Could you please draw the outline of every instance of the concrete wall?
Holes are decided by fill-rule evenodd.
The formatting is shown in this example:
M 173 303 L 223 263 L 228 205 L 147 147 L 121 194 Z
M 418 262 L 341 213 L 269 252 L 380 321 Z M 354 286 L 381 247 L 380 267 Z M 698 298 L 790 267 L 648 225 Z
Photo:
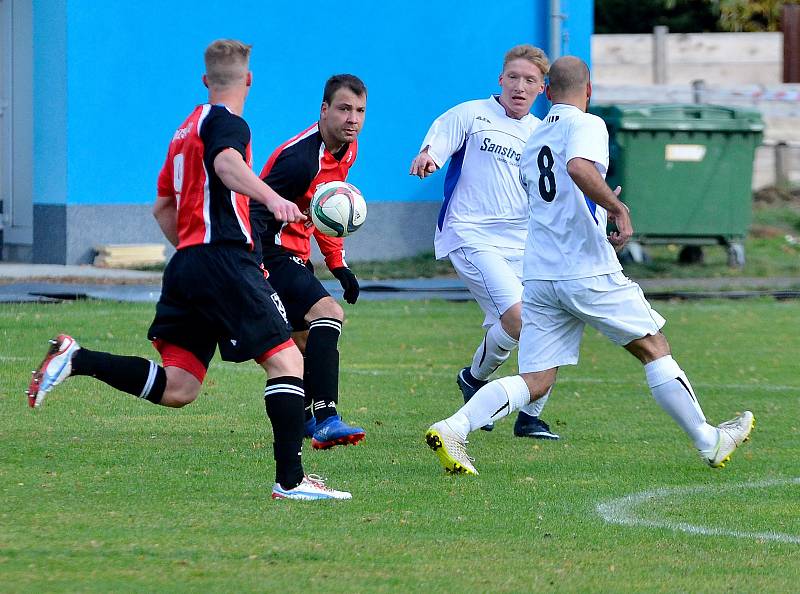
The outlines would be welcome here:
M 781 33 L 699 33 L 695 34 L 668 34 L 666 47 L 667 77 L 665 84 L 689 84 L 694 80 L 701 79 L 712 85 L 773 85 L 782 83 L 783 42 Z M 606 85 L 640 85 L 653 83 L 653 35 L 647 34 L 600 35 L 592 35 L 591 45 L 593 68 L 593 79 L 598 83 Z

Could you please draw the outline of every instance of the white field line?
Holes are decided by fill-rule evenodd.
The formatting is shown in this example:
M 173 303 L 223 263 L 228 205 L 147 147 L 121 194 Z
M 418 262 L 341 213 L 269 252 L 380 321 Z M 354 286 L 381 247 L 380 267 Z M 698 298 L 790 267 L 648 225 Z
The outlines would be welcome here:
M 454 369 L 450 366 L 439 366 L 433 367 L 425 365 L 399 364 L 398 365 L 381 367 L 375 366 L 360 368 L 356 366 L 346 366 L 341 369 L 342 375 L 391 376 L 395 376 L 405 373 L 415 373 L 421 375 L 431 375 L 435 373 L 450 373 Z M 760 392 L 795 392 L 800 394 L 800 386 L 760 384 L 737 384 L 705 383 L 692 381 L 692 387 L 699 388 L 733 390 L 746 390 Z M 575 383 L 580 384 L 607 384 L 640 388 L 645 394 L 647 387 L 643 376 L 641 381 L 633 380 L 601 379 L 585 377 L 559 378 L 556 386 Z M 256 374 L 260 372 L 257 366 L 246 363 L 234 363 L 219 361 L 215 361 L 211 367 L 235 371 L 252 373 Z
M 775 532 L 753 532 L 696 525 L 683 522 L 674 522 L 664 519 L 648 519 L 638 516 L 633 508 L 660 498 L 709 492 L 716 493 L 746 489 L 760 489 L 783 485 L 800 485 L 800 478 L 778 479 L 746 483 L 737 483 L 721 486 L 706 486 L 663 488 L 632 494 L 597 505 L 597 511 L 605 521 L 614 524 L 655 528 L 664 528 L 698 535 L 723 536 L 763 541 L 767 540 L 785 543 L 800 544 L 800 536 Z

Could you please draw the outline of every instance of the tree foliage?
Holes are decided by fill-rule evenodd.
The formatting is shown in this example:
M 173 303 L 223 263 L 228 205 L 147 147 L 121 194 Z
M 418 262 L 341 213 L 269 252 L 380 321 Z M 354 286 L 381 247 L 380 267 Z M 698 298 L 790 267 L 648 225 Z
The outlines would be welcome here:
M 719 31 L 719 12 L 715 2 L 703 0 L 597 0 L 595 4 L 595 33 L 651 33 L 654 26 L 665 25 L 672 32 L 678 33 Z
M 672 33 L 732 31 L 780 31 L 782 7 L 785 4 L 800 4 L 800 0 L 595 0 L 595 33 L 650 33 L 656 25 L 666 25 Z
M 720 28 L 725 31 L 779 31 L 781 27 L 780 19 L 783 5 L 788 4 L 800 4 L 800 0 L 718 0 L 720 15 Z

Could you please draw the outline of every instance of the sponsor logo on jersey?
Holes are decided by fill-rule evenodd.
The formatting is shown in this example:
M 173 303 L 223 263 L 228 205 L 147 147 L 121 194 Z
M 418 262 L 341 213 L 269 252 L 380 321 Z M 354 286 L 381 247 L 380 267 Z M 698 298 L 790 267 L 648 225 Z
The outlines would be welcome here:
M 179 140 L 186 138 L 191 132 L 194 126 L 194 122 L 189 122 L 187 126 L 179 129 L 175 132 L 172 140 L 173 142 Z
M 553 123 L 557 122 L 560 118 L 560 116 L 558 115 L 550 115 L 552 116 L 548 116 L 545 120 L 545 123 Z
M 480 116 L 475 117 L 476 121 L 481 121 L 492 124 L 491 123 L 491 121 L 489 119 L 479 115 Z
M 491 138 L 485 136 L 479 150 L 486 152 L 493 153 L 517 162 L 518 165 L 521 155 L 522 154 L 518 152 L 513 148 L 498 144 L 493 143 Z

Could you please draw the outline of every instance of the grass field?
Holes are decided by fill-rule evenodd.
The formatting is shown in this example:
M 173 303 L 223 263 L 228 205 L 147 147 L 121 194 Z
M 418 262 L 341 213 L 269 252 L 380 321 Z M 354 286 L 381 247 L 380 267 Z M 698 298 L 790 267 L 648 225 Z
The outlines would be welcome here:
M 23 392 L 51 334 L 68 330 L 90 348 L 153 356 L 144 338 L 153 306 L 82 301 L 51 305 L 3 305 L 0 311 L 0 444 L 0 592 L 96 591 L 101 592 L 793 592 L 800 582 L 800 386 L 798 371 L 800 302 L 758 301 L 655 303 L 668 320 L 666 332 L 711 421 L 720 422 L 749 407 L 758 421 L 753 437 L 722 471 L 705 468 L 682 433 L 651 400 L 638 362 L 591 331 L 586 334 L 580 366 L 564 369 L 544 416 L 563 437 L 558 443 L 513 439 L 509 417 L 491 433 L 476 432 L 469 443 L 480 477 L 446 476 L 422 440 L 427 426 L 457 409 L 460 397 L 453 379 L 481 335 L 478 309 L 473 303 L 421 302 L 363 302 L 351 308 L 342 341 L 342 412 L 368 430 L 363 445 L 320 452 L 305 448 L 305 468 L 354 493 L 352 502 L 274 502 L 268 499 L 274 471 L 270 431 L 262 405 L 263 373 L 253 364 L 232 365 L 215 359 L 199 401 L 180 411 L 165 410 L 120 394 L 89 378 L 72 378 L 49 395 L 41 411 L 28 410 Z

